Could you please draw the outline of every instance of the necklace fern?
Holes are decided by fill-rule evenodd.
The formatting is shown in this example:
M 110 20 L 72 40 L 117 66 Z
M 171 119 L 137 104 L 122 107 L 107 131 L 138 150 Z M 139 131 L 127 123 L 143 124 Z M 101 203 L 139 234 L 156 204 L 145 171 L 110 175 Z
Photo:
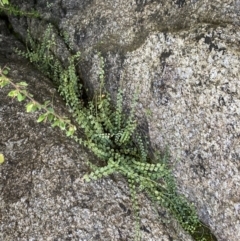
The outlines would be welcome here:
M 69 59 L 68 66 L 64 66 L 56 59 L 51 50 L 55 43 L 54 37 L 51 33 L 53 27 L 49 26 L 43 38 L 42 43 L 35 43 L 31 37 L 29 38 L 30 47 L 27 53 L 18 51 L 19 54 L 27 58 L 34 63 L 49 76 L 51 76 L 58 87 L 59 92 L 66 102 L 69 107 L 76 124 L 76 127 L 64 122 L 62 118 L 59 125 L 59 117 L 55 115 L 52 111 L 44 115 L 41 120 L 49 115 L 53 116 L 52 120 L 55 121 L 56 125 L 63 129 L 68 124 L 69 128 L 67 135 L 71 137 L 80 144 L 82 144 L 90 150 L 106 164 L 102 167 L 98 167 L 91 163 L 92 172 L 84 175 L 83 179 L 87 182 L 97 180 L 101 178 L 106 177 L 114 173 L 118 173 L 126 177 L 129 185 L 136 222 L 136 240 L 140 240 L 139 231 L 140 224 L 139 207 L 137 196 L 138 192 L 145 192 L 152 201 L 166 208 L 179 222 L 183 228 L 193 236 L 196 241 L 216 241 L 215 237 L 205 225 L 200 222 L 196 214 L 194 207 L 188 203 L 184 197 L 178 194 L 172 173 L 165 161 L 167 157 L 161 158 L 156 155 L 150 158 L 148 151 L 148 145 L 141 134 L 138 132 L 137 123 L 135 119 L 135 114 L 137 99 L 137 95 L 134 96 L 129 113 L 124 112 L 123 107 L 123 92 L 121 89 L 117 95 L 117 99 L 115 108 L 111 103 L 111 99 L 109 93 L 103 89 L 104 75 L 104 64 L 102 56 L 101 58 L 99 78 L 101 83 L 101 88 L 95 95 L 94 99 L 89 101 L 87 105 L 83 105 L 81 98 L 82 95 L 78 77 L 75 70 L 75 65 L 81 55 L 78 53 Z M 84 134 L 83 138 L 77 135 L 77 130 Z

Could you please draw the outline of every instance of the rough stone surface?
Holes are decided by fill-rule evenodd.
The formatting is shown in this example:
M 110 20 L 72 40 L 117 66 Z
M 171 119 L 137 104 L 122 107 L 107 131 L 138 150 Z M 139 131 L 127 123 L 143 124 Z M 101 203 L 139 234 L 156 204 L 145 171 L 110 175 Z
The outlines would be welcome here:
M 77 1 L 53 1 L 47 6 L 46 1 L 41 0 L 36 3 L 20 3 L 26 9 L 36 8 L 42 15 L 44 20 L 32 20 L 24 18 L 9 18 L 15 31 L 24 38 L 27 27 L 31 30 L 36 38 L 41 37 L 42 30 L 37 30 L 38 25 L 44 27 L 49 22 L 53 23 L 56 29 L 67 33 L 73 50 L 82 52 L 83 60 L 79 65 L 79 73 L 90 93 L 97 87 L 99 62 L 98 50 L 105 59 L 106 85 L 113 95 L 120 86 L 125 89 L 128 99 L 139 87 L 140 97 L 138 108 L 141 119 L 144 114 L 148 120 L 151 141 L 156 150 L 168 146 L 172 156 L 171 160 L 180 191 L 186 195 L 197 207 L 201 219 L 210 226 L 219 241 L 240 241 L 240 235 L 240 151 L 239 142 L 240 132 L 239 117 L 240 111 L 239 72 L 240 10 L 240 0 L 234 0 L 139 0 L 103 1 L 99 0 Z M 68 51 L 61 45 L 61 51 L 57 52 L 59 59 L 65 59 L 59 53 Z M 16 4 L 20 2 L 15 0 Z
M 53 129 L 46 123 L 37 124 L 37 113 L 31 114 L 25 112 L 24 104 L 10 99 L 7 95 L 11 87 L 0 89 L 0 151 L 5 157 L 5 163 L 0 166 L 0 240 L 9 241 L 24 241 L 37 240 L 52 241 L 56 240 L 61 241 L 69 240 L 74 241 L 100 240 L 104 241 L 121 240 L 134 240 L 135 231 L 134 218 L 128 186 L 125 180 L 118 176 L 91 183 L 84 183 L 82 177 L 89 169 L 86 164 L 86 160 L 94 160 L 92 156 L 85 150 L 62 134 L 58 129 Z M 51 98 L 55 110 L 63 115 L 68 115 L 65 105 L 50 82 L 32 66 L 12 52 L 13 47 L 23 48 L 23 46 L 11 36 L 5 26 L 4 22 L 0 21 L 1 30 L 0 35 L 0 67 L 7 66 L 11 68 L 10 77 L 15 82 L 25 80 L 29 85 L 29 92 L 33 94 L 35 99 L 42 102 Z M 167 218 L 162 209 L 153 209 L 149 200 L 140 194 L 141 216 L 141 233 L 144 240 L 160 240 L 164 241 L 191 240 L 186 234 L 178 232 L 172 224 L 165 224 L 161 221 Z

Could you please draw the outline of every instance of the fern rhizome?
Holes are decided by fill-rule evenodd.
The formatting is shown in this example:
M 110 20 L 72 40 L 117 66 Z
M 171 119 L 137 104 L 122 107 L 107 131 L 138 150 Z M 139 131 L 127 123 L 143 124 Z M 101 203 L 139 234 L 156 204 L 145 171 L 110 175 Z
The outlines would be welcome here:
M 40 43 L 36 41 L 28 34 L 28 45 L 27 52 L 16 50 L 19 54 L 27 58 L 55 82 L 59 92 L 66 102 L 74 119 L 76 124 L 72 125 L 68 119 L 59 117 L 52 109 L 48 107 L 48 101 L 42 106 L 31 99 L 27 106 L 28 111 L 40 109 L 44 109 L 45 113 L 39 116 L 38 122 L 45 120 L 51 121 L 52 126 L 58 126 L 77 142 L 92 151 L 104 164 L 100 167 L 90 163 L 92 172 L 87 174 L 83 177 L 87 182 L 109 176 L 111 174 L 118 173 L 124 176 L 127 180 L 129 185 L 134 212 L 136 220 L 136 240 L 141 240 L 139 231 L 140 223 L 139 208 L 137 197 L 138 192 L 144 192 L 156 204 L 160 205 L 168 210 L 172 216 L 176 218 L 184 230 L 191 234 L 194 239 L 198 241 L 205 241 L 216 240 L 215 236 L 211 233 L 209 229 L 198 219 L 195 208 L 181 195 L 177 193 L 177 188 L 171 171 L 166 161 L 167 156 L 161 158 L 156 155 L 151 159 L 148 150 L 148 145 L 142 135 L 138 132 L 137 123 L 135 119 L 135 112 L 137 100 L 137 95 L 135 94 L 128 114 L 124 112 L 123 103 L 123 93 L 120 89 L 117 95 L 116 106 L 112 105 L 112 101 L 108 92 L 104 90 L 104 60 L 100 56 L 100 72 L 99 76 L 100 86 L 100 91 L 97 91 L 94 98 L 86 104 L 82 100 L 82 90 L 76 71 L 75 66 L 80 57 L 80 52 L 69 58 L 67 66 L 62 64 L 55 56 L 53 50 L 56 44 L 52 27 L 49 25 Z M 25 97 L 29 97 L 26 91 L 26 87 L 22 85 L 18 85 L 17 92 L 9 96 L 18 97 L 19 94 Z M 10 83 L 5 78 L 2 86 Z M 77 130 L 80 130 L 84 135 L 80 137 Z

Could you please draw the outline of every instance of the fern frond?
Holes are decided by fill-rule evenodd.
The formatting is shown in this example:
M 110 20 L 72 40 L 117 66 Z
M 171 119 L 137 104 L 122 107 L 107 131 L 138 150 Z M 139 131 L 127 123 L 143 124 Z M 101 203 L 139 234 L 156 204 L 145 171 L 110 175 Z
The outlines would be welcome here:
M 103 167 L 98 168 L 89 174 L 84 175 L 84 180 L 86 180 L 88 182 L 92 180 L 97 180 L 101 178 L 106 177 L 112 174 L 113 173 L 118 171 L 118 165 L 111 159 L 109 159 L 108 165 Z

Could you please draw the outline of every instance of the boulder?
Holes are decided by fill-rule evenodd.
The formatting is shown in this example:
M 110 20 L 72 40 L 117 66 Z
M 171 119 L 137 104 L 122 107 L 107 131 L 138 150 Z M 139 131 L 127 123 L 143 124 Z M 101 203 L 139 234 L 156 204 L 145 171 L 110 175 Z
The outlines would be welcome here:
M 126 180 L 117 175 L 94 182 L 84 183 L 82 176 L 90 170 L 86 163 L 88 161 L 94 161 L 95 157 L 89 152 L 67 137 L 57 129 L 52 128 L 48 123 L 36 123 L 39 113 L 26 113 L 24 104 L 6 96 L 12 87 L 8 86 L 0 90 L 0 153 L 4 153 L 5 161 L 0 167 L 0 240 L 8 241 L 17 240 L 27 240 L 62 241 L 69 240 L 73 241 L 96 240 L 110 241 L 115 240 L 134 240 L 136 230 L 130 195 Z M 11 49 L 15 48 L 24 49 L 24 46 L 9 33 L 4 21 L 0 21 L 1 30 L 0 35 L 0 67 L 7 66 L 11 68 L 9 76 L 14 82 L 27 81 L 29 92 L 34 95 L 34 99 L 42 103 L 46 100 L 50 100 L 56 112 L 62 115 L 70 116 L 63 100 L 59 96 L 51 81 L 25 60 L 15 54 Z M 141 223 L 140 230 L 143 240 L 161 240 L 165 241 L 178 240 L 192 240 L 186 234 L 178 232 L 174 226 L 163 221 L 169 219 L 161 208 L 154 208 L 145 196 L 141 194 L 139 198 L 141 209 Z
M 28 28 L 32 33 L 33 37 L 37 39 L 41 36 L 48 23 L 54 24 L 55 30 L 67 36 L 73 52 L 82 51 L 82 60 L 78 66 L 78 71 L 90 97 L 98 86 L 99 51 L 105 60 L 106 87 L 114 97 L 118 88 L 124 88 L 126 96 L 126 100 L 130 100 L 133 94 L 139 89 L 138 115 L 140 120 L 146 118 L 148 122 L 149 134 L 153 148 L 158 149 L 169 148 L 171 155 L 171 162 L 180 192 L 184 194 L 197 208 L 199 216 L 217 237 L 219 241 L 240 241 L 240 149 L 239 145 L 240 129 L 239 122 L 240 106 L 239 77 L 240 5 L 240 0 L 181 0 L 149 1 L 140 0 L 102 1 L 98 0 L 78 1 L 40 1 L 33 1 L 29 3 L 13 0 L 12 3 L 20 6 L 25 10 L 36 9 L 41 15 L 41 19 L 34 19 L 14 17 L 9 18 L 14 30 L 24 41 Z M 56 51 L 56 57 L 64 62 L 70 52 L 59 33 L 59 47 Z

